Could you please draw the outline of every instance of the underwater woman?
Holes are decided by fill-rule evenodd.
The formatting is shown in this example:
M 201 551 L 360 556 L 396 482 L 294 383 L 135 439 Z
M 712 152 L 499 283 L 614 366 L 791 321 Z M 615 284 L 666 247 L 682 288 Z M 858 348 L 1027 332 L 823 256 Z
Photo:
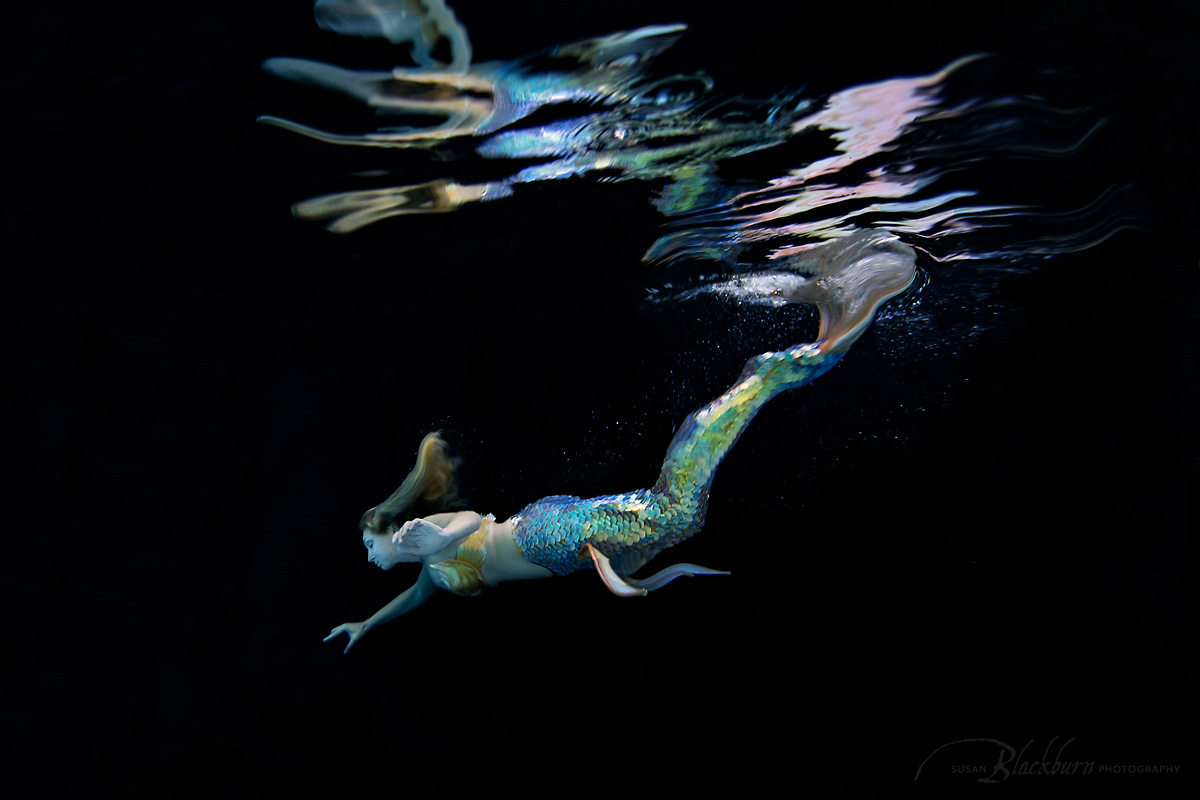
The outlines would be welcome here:
M 786 389 L 803 386 L 832 368 L 869 324 L 880 304 L 909 287 L 915 274 L 915 253 L 892 233 L 876 230 L 855 232 L 812 249 L 789 265 L 789 272 L 772 276 L 770 302 L 814 305 L 820 318 L 816 341 L 752 357 L 735 385 L 715 400 L 686 418 L 673 438 L 656 482 L 649 489 L 588 499 L 556 495 L 536 501 L 503 522 L 473 511 L 453 510 L 459 503 L 453 463 L 439 434 L 430 434 L 421 442 L 416 466 L 389 499 L 364 513 L 359 525 L 369 561 L 386 570 L 405 562 L 422 564 L 416 583 L 366 620 L 337 625 L 324 640 L 348 634 L 347 652 L 365 633 L 422 605 L 439 589 L 470 596 L 503 582 L 563 575 L 594 568 L 609 589 L 619 596 L 641 596 L 683 575 L 728 574 L 690 564 L 676 564 L 643 579 L 631 577 L 658 553 L 694 535 L 702 528 L 710 490 L 717 467 L 759 410 L 770 399 Z M 438 512 L 421 518 L 408 518 L 418 501 Z

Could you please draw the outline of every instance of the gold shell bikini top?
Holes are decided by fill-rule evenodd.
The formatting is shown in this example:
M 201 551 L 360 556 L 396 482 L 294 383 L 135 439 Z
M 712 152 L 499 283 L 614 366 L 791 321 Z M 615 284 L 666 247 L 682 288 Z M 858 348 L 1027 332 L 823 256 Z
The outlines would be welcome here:
M 489 525 L 495 521 L 494 515 L 487 515 L 481 519 L 478 529 L 463 540 L 453 558 L 429 565 L 431 569 L 435 570 L 445 578 L 447 590 L 459 596 L 473 596 L 479 594 L 489 586 L 482 578 L 482 566 L 486 556 L 484 541 Z

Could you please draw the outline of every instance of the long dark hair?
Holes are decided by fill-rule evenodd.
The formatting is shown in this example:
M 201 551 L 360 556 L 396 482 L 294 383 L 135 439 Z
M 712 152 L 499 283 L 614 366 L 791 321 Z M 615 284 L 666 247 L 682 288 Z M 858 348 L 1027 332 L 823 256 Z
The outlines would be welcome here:
M 458 494 L 456 471 L 462 459 L 450 458 L 447 444 L 438 430 L 425 436 L 418 449 L 416 464 L 402 483 L 385 502 L 367 511 L 360 520 L 359 529 L 379 535 L 387 533 L 389 526 L 398 518 L 406 521 L 412 508 L 419 505 L 425 515 L 464 506 L 464 502 Z

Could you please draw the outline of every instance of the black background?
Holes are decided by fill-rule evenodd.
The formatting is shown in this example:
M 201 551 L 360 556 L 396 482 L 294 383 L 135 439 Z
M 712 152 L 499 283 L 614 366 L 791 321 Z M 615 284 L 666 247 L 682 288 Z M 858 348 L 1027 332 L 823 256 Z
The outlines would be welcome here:
M 1091 169 L 1134 184 L 1147 224 L 995 285 L 983 334 L 955 339 L 966 305 L 933 320 L 947 335 L 922 358 L 900 322 L 870 331 L 834 373 L 768 406 L 721 469 L 704 533 L 678 550 L 678 558 L 733 571 L 732 577 L 688 580 L 639 601 L 616 600 L 591 575 L 502 587 L 472 601 L 446 596 L 365 638 L 348 656 L 320 639 L 336 623 L 366 617 L 413 579 L 402 567 L 384 575 L 366 563 L 354 523 L 406 473 L 421 435 L 440 426 L 465 460 L 463 490 L 476 509 L 505 516 L 544 494 L 602 494 L 646 486 L 679 419 L 726 388 L 748 355 L 793 343 L 787 327 L 719 306 L 646 307 L 642 254 L 658 233 L 648 185 L 577 182 L 527 187 L 511 200 L 446 216 L 393 221 L 341 238 L 289 216 L 293 201 L 355 186 L 347 172 L 385 165 L 424 180 L 452 167 L 419 155 L 339 150 L 253 123 L 264 112 L 348 131 L 370 119 L 351 104 L 262 74 L 261 60 L 285 54 L 363 67 L 388 67 L 388 48 L 318 32 L 304 1 L 115 7 L 53 4 L 13 12 L 5 34 L 3 246 L 8 477 L 5 604 L 13 618 L 0 649 L 11 796 L 256 797 L 306 790 L 359 795 L 366 785 L 416 798 L 543 789 L 668 793 L 726 788 L 741 794 L 892 795 L 907 788 L 986 789 L 950 767 L 995 762 L 995 749 L 960 744 L 915 770 L 940 744 L 985 737 L 1038 751 L 1074 737 L 1064 756 L 1106 764 L 1167 764 L 1193 770 L 1194 673 L 1186 656 L 1195 490 L 1196 112 L 1195 15 L 1178 4 L 907 4 L 886 10 L 751 3 L 456 4 L 481 61 L 639 25 L 681 20 L 691 27 L 663 68 L 710 71 L 722 91 L 755 95 L 802 84 L 815 94 L 893 75 L 926 73 L 974 51 L 1057 70 L 1086 102 L 1111 108 L 1108 148 Z M 1178 790 L 1183 776 L 1012 777 L 1026 788 L 1077 791 L 1119 785 L 1153 797 Z M 1031 202 L 1062 187 L 1028 185 Z

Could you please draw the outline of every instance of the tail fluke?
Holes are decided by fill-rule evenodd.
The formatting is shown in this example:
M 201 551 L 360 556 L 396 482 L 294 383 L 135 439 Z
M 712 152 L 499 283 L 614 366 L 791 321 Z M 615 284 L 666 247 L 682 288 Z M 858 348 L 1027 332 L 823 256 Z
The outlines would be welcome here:
M 660 571 L 645 579 L 624 578 L 617 574 L 607 557 L 589 543 L 585 543 L 583 549 L 591 558 L 602 580 L 613 594 L 623 597 L 643 596 L 681 576 L 706 575 L 729 575 L 728 571 L 715 570 L 685 563 L 677 564 Z
M 880 305 L 910 287 L 915 277 L 915 251 L 892 234 L 881 230 L 865 230 L 830 242 L 809 252 L 808 257 L 799 261 L 795 269 L 810 276 L 795 286 L 788 302 L 808 303 L 817 307 L 820 317 L 817 349 L 824 353 L 844 353 L 869 325 Z

